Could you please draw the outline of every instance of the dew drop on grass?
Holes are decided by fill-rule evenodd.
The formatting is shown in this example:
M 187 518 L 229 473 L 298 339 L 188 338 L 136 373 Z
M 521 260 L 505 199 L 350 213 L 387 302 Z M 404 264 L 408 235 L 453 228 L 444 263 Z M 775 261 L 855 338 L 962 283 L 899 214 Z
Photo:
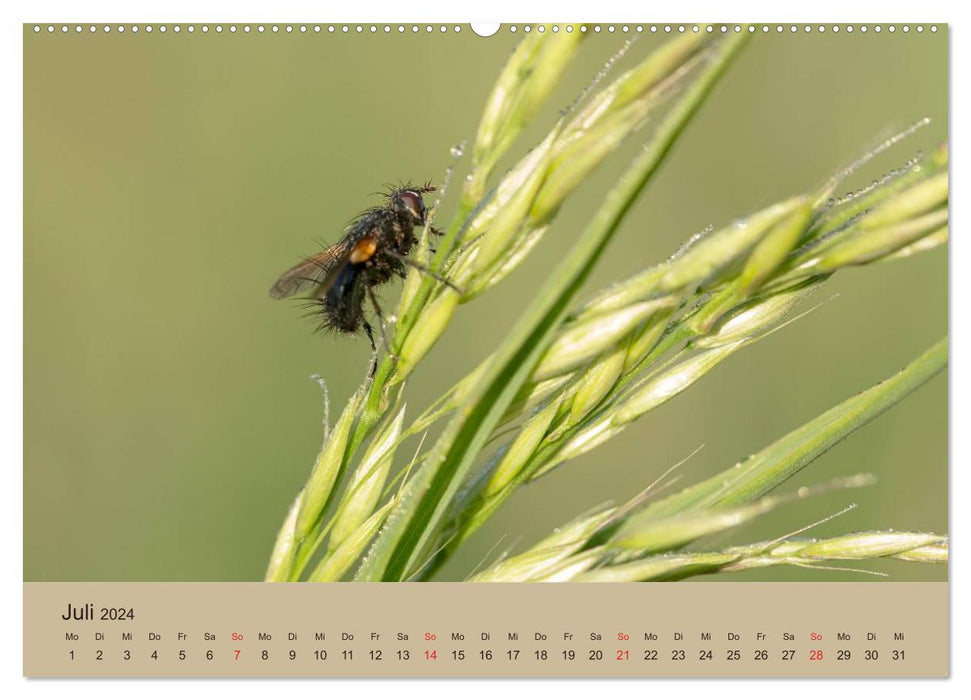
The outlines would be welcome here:
M 325 441 L 329 439 L 330 431 L 330 409 L 328 388 L 325 379 L 320 375 L 314 372 L 310 378 L 318 384 L 323 394 L 323 408 L 324 414 L 323 418 L 324 438 Z
M 682 244 L 674 254 L 669 259 L 669 261 L 674 261 L 682 256 L 691 248 L 704 238 L 713 232 L 714 226 L 710 224 L 702 230 L 694 234 L 685 241 Z
M 573 112 L 577 107 L 596 87 L 600 83 L 608 76 L 617 62 L 626 54 L 637 37 L 635 35 L 634 39 L 628 39 L 621 46 L 604 64 L 603 68 L 597 73 L 591 81 L 574 99 L 570 104 L 559 112 L 560 116 L 564 116 Z
M 827 201 L 827 208 L 841 205 L 868 194 L 885 185 L 890 183 L 899 177 L 909 172 L 917 170 L 919 161 L 923 156 L 923 152 L 918 152 L 915 156 L 907 161 L 901 166 L 889 171 L 879 178 L 874 180 L 868 185 L 856 191 L 845 194 L 838 198 Z
M 467 142 L 464 138 L 460 143 L 455 145 L 450 148 L 450 153 L 453 158 L 453 162 L 447 167 L 443 176 L 441 184 L 437 189 L 436 196 L 426 221 L 426 232 L 433 224 L 435 215 L 447 193 L 456 165 L 455 161 L 463 155 L 466 147 Z M 471 181 L 471 173 L 466 179 Z
M 930 123 L 930 117 L 924 117 L 903 130 L 891 136 L 864 154 L 835 174 L 831 180 L 832 185 L 834 186 L 851 175 L 875 157 Z

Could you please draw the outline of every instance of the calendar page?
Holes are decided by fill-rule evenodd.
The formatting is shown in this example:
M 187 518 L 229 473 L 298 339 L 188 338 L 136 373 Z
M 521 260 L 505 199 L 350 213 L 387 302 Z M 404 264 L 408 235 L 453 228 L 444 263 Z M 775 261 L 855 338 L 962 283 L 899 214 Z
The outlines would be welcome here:
M 941 23 L 658 23 L 632 17 L 630 22 L 496 24 L 271 22 L 28 23 L 23 26 L 24 508 L 24 675 L 30 677 L 397 677 L 948 677 L 948 25 Z

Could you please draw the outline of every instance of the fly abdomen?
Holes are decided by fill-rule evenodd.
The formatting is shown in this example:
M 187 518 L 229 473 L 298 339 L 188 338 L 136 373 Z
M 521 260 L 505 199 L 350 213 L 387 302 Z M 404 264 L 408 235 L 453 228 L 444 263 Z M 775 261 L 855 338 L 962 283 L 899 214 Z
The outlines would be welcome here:
M 326 317 L 326 325 L 342 332 L 354 333 L 358 331 L 363 320 L 363 301 L 366 290 L 364 277 L 365 269 L 363 264 L 358 265 L 346 264 L 337 273 L 333 284 L 327 289 L 322 307 Z

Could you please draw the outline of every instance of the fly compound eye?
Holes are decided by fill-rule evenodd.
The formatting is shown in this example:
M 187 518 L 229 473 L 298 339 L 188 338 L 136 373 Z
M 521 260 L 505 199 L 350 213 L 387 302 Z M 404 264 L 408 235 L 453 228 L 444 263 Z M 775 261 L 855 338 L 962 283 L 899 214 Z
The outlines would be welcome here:
M 422 198 L 419 193 L 409 190 L 404 190 L 396 193 L 392 205 L 396 213 L 409 215 L 415 222 L 424 223 L 426 209 Z

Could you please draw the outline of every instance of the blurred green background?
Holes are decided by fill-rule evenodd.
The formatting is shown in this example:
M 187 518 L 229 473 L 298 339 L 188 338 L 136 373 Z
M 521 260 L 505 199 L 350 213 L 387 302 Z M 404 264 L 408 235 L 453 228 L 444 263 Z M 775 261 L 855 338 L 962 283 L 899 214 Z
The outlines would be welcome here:
M 26 580 L 259 580 L 285 509 L 303 483 L 321 442 L 322 393 L 309 376 L 317 371 L 328 381 L 333 416 L 362 379 L 370 361 L 367 340 L 318 335 L 293 304 L 270 300 L 266 290 L 280 272 L 325 241 L 334 241 L 349 217 L 377 200 L 370 194 L 392 180 L 440 181 L 455 143 L 474 137 L 483 100 L 522 30 L 479 39 L 464 25 L 460 33 L 410 34 L 214 33 L 37 34 L 25 27 L 24 114 L 24 574 Z M 733 66 L 627 220 L 586 293 L 668 257 L 688 235 L 810 188 L 890 133 L 927 115 L 933 123 L 871 164 L 848 187 L 864 185 L 947 137 L 947 37 L 937 32 L 757 35 Z M 682 469 L 682 485 L 708 477 L 896 370 L 947 332 L 947 251 L 939 249 L 911 260 L 841 272 L 828 285 L 824 307 L 725 362 L 703 380 L 602 447 L 519 492 L 440 575 L 461 579 L 497 545 L 525 547 L 574 515 L 611 499 L 626 499 L 697 447 L 705 448 Z M 878 474 L 875 487 L 820 496 L 776 511 L 713 545 L 781 536 L 856 502 L 859 508 L 808 533 L 822 537 L 857 529 L 890 528 L 947 532 L 947 376 L 942 375 L 804 470 L 786 489 L 863 471 Z M 541 248 L 500 287 L 464 307 L 409 385 L 410 408 L 416 412 L 482 358 L 512 323 L 519 308 L 567 249 L 644 135 L 629 140 L 566 204 Z M 508 166 L 542 135 L 559 108 L 570 103 L 625 39 L 606 32 L 589 35 L 550 103 L 504 162 Z M 731 580 L 873 580 L 860 574 L 776 567 L 732 576 Z M 898 580 L 946 580 L 946 567 L 887 562 L 871 565 Z M 647 34 L 633 44 L 620 69 L 634 64 L 663 40 Z M 382 296 L 391 308 L 401 286 L 390 285 Z

